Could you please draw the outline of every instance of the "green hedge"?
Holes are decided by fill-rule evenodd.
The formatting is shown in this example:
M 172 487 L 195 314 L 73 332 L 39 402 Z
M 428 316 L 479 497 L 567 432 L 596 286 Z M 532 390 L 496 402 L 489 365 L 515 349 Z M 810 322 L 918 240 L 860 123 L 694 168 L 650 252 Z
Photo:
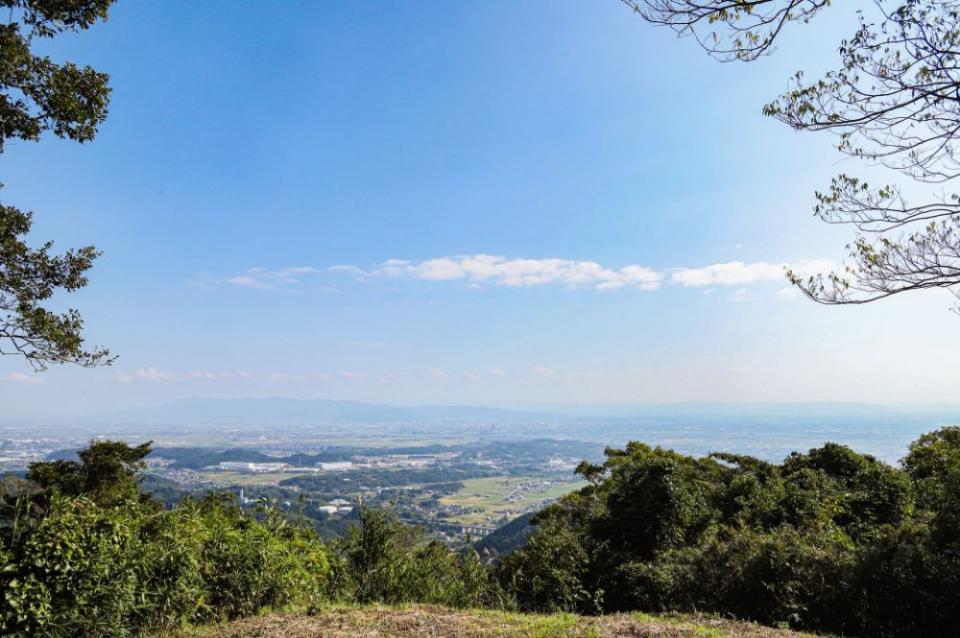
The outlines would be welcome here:
M 19 545 L 6 549 L 0 560 L 0 588 L 4 592 L 0 607 L 0 627 L 4 636 L 131 636 L 149 629 L 176 627 L 189 622 L 218 620 L 257 613 L 262 608 L 317 605 L 325 592 L 329 568 L 326 549 L 313 532 L 292 526 L 271 512 L 260 520 L 242 514 L 234 504 L 214 498 L 185 502 L 173 510 L 159 510 L 148 504 L 127 502 L 105 507 L 84 496 L 52 496 L 46 514 Z

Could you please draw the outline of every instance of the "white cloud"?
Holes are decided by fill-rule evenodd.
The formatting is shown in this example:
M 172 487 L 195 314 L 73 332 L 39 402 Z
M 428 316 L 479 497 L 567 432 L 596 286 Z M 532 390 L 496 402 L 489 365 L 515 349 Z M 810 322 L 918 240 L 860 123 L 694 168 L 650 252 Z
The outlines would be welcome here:
M 416 279 L 430 281 L 448 281 L 463 280 L 473 284 L 486 283 L 511 287 L 521 287 L 557 284 L 575 287 L 583 286 L 608 289 L 630 286 L 645 290 L 654 290 L 660 286 L 663 276 L 654 270 L 638 265 L 631 265 L 617 269 L 607 268 L 594 261 L 579 261 L 556 258 L 533 259 L 515 258 L 484 254 L 475 254 L 435 258 L 417 262 L 395 259 L 387 260 L 372 270 L 363 272 L 369 276 Z
M 135 373 L 135 378 L 157 383 L 169 382 L 175 379 L 175 375 L 157 369 L 153 367 L 138 368 Z
M 364 378 L 364 374 L 362 372 L 348 371 L 342 371 L 337 374 L 342 378 L 349 380 L 358 380 Z
M 364 274 L 364 270 L 354 265 L 342 264 L 331 266 L 326 269 L 331 272 L 344 272 L 358 274 Z
M 704 287 L 718 285 L 740 285 L 762 281 L 771 281 L 784 277 L 784 265 L 761 262 L 747 263 L 736 261 L 725 263 L 716 264 L 700 268 L 684 268 L 674 271 L 671 275 L 671 282 L 686 287 Z
M 506 375 L 506 371 L 500 368 L 496 368 L 491 370 L 491 374 L 498 377 L 505 377 Z
M 657 290 L 666 283 L 689 288 L 707 288 L 719 286 L 744 286 L 752 284 L 784 280 L 786 269 L 792 269 L 801 276 L 832 270 L 833 263 L 823 260 L 803 260 L 792 263 L 759 261 L 755 262 L 734 261 L 712 264 L 700 267 L 683 267 L 661 270 L 637 264 L 618 267 L 606 266 L 594 261 L 557 258 L 516 258 L 487 254 L 473 254 L 438 257 L 419 261 L 389 259 L 369 269 L 347 264 L 334 265 L 324 269 L 307 266 L 297 266 L 275 269 L 257 267 L 226 277 L 198 276 L 198 283 L 212 287 L 233 286 L 254 289 L 292 288 L 302 283 L 305 277 L 329 273 L 344 273 L 364 280 L 379 279 L 403 279 L 436 282 L 461 282 L 471 288 L 493 285 L 513 288 L 558 285 L 574 288 L 587 287 L 603 291 L 631 288 L 647 291 Z
M 748 263 L 737 261 L 715 264 L 699 268 L 682 268 L 674 270 L 670 277 L 670 282 L 686 287 L 706 287 L 720 285 L 742 285 L 755 283 L 784 280 L 786 271 L 790 269 L 803 276 L 831 270 L 833 263 L 823 260 L 803 260 L 793 264 L 764 262 L 764 261 Z
M 5 380 L 16 383 L 21 383 L 35 385 L 43 384 L 45 382 L 43 378 L 34 374 L 28 374 L 18 371 L 11 371 L 4 376 Z

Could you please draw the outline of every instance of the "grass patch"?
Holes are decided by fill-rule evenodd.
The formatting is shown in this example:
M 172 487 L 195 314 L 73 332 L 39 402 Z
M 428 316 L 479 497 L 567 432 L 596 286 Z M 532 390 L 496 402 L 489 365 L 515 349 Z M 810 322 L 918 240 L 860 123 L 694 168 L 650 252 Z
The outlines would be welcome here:
M 406 638 L 424 636 L 435 638 L 609 638 L 624 636 L 646 638 L 813 638 L 807 634 L 759 626 L 754 624 L 699 616 L 679 615 L 619 614 L 596 617 L 584 617 L 566 613 L 543 615 L 484 610 L 455 610 L 434 606 L 412 605 L 395 607 L 373 606 L 330 606 L 312 615 L 296 614 L 272 614 L 217 626 L 192 629 L 157 635 L 153 638 L 326 638 Z

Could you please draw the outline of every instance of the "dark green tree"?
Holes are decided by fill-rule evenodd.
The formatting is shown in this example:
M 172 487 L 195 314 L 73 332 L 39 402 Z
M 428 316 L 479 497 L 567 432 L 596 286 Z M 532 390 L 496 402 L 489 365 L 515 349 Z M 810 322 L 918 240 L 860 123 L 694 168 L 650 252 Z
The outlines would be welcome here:
M 915 441 L 901 469 L 836 443 L 791 455 L 778 465 L 742 455 L 720 453 L 696 458 L 634 442 L 621 449 L 607 449 L 603 465 L 582 464 L 577 471 L 591 483 L 533 517 L 535 529 L 526 546 L 504 558 L 494 572 L 522 610 L 643 611 L 707 611 L 844 635 L 890 637 L 955 635 L 960 609 L 960 428 L 945 428 Z
M 334 596 L 365 604 L 374 602 L 392 604 L 413 602 L 446 605 L 456 607 L 473 607 L 501 603 L 501 592 L 491 582 L 488 574 L 473 549 L 459 555 L 438 541 L 428 541 L 423 528 L 406 525 L 386 511 L 361 506 L 359 523 L 350 527 L 344 537 L 334 545 L 335 552 L 331 588 Z
M 113 0 L 0 0 L 0 14 L 8 19 L 0 24 L 0 154 L 9 140 L 37 141 L 46 132 L 83 143 L 93 139 L 106 116 L 110 92 L 107 75 L 88 66 L 80 67 L 70 62 L 58 63 L 46 56 L 36 55 L 32 49 L 37 39 L 50 38 L 64 32 L 84 30 L 106 17 Z M 0 202 L 0 354 L 20 356 L 36 369 L 44 369 L 50 364 L 72 363 L 87 366 L 109 363 L 111 359 L 107 349 L 85 347 L 82 335 L 83 321 L 78 311 L 57 312 L 47 306 L 57 291 L 72 292 L 88 284 L 86 275 L 99 253 L 92 245 L 55 254 L 49 241 L 32 248 L 26 239 L 31 227 L 33 214 Z
M 102 505 L 108 506 L 125 499 L 135 499 L 141 496 L 137 483 L 137 474 L 146 467 L 145 459 L 150 453 L 151 442 L 133 446 L 121 441 L 93 440 L 89 446 L 78 453 L 79 461 L 63 460 L 33 463 L 29 467 L 26 479 L 46 490 L 55 490 L 65 496 L 85 495 Z
M 807 81 L 802 71 L 796 73 L 794 88 L 764 107 L 764 113 L 800 131 L 829 131 L 837 134 L 839 152 L 892 170 L 908 180 L 909 188 L 897 183 L 871 184 L 847 173 L 836 176 L 825 191 L 815 193 L 814 215 L 828 223 L 854 226 L 856 236 L 849 246 L 849 259 L 843 269 L 805 279 L 791 272 L 790 277 L 810 298 L 825 304 L 865 303 L 908 291 L 939 288 L 960 292 L 960 195 L 949 187 L 960 174 L 960 4 L 954 0 L 874 0 L 875 9 L 859 13 L 859 25 L 850 37 L 839 44 L 840 64 L 817 80 Z M 694 37 L 709 53 L 722 60 L 752 60 L 772 51 L 777 39 L 791 22 L 806 22 L 829 6 L 829 0 L 622 0 L 646 19 Z

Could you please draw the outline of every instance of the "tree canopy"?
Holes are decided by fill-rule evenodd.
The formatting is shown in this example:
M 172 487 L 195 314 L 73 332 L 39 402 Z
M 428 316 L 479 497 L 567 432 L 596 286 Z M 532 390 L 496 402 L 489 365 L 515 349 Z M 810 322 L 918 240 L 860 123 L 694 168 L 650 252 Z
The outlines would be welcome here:
M 60 63 L 32 52 L 36 39 L 53 37 L 63 32 L 84 30 L 106 17 L 113 0 L 0 0 L 0 9 L 6 9 L 7 22 L 0 22 L 0 153 L 4 153 L 8 140 L 39 141 L 45 132 L 83 143 L 94 138 L 100 125 L 106 118 L 110 92 L 107 75 L 87 66 L 81 67 L 69 62 Z M 0 202 L 0 354 L 24 357 L 35 369 L 43 369 L 51 363 L 72 363 L 89 366 L 111 362 L 107 349 L 85 347 L 82 333 L 83 321 L 79 312 L 72 309 L 61 312 L 50 308 L 50 302 L 57 291 L 72 292 L 88 284 L 86 274 L 99 254 L 94 247 L 88 246 L 56 254 L 50 241 L 33 246 L 26 240 L 32 224 L 32 213 Z
M 815 215 L 826 223 L 851 225 L 857 234 L 849 246 L 849 259 L 842 269 L 805 279 L 791 272 L 790 279 L 814 300 L 829 304 L 862 303 L 917 289 L 944 288 L 956 292 L 960 283 L 960 194 L 949 192 L 949 186 L 960 173 L 957 143 L 960 127 L 960 3 L 955 0 L 874 0 L 874 10 L 859 13 L 859 23 L 851 37 L 838 44 L 839 65 L 817 80 L 808 81 L 802 71 L 796 72 L 793 88 L 764 107 L 763 112 L 800 131 L 831 131 L 837 135 L 839 152 L 895 171 L 913 187 L 901 183 L 871 184 L 859 177 L 840 173 L 824 191 L 815 193 Z M 712 55 L 722 60 L 753 60 L 773 51 L 776 40 L 790 22 L 807 22 L 829 6 L 828 0 L 622 0 L 646 19 L 692 36 Z M 919 190 L 929 194 L 906 196 Z
M 566 610 L 587 613 L 626 611 L 705 611 L 842 635 L 883 637 L 956 635 L 960 603 L 960 428 L 950 427 L 924 435 L 914 442 L 899 468 L 836 443 L 790 455 L 779 465 L 743 455 L 719 453 L 699 458 L 632 441 L 622 449 L 607 449 L 603 465 L 583 464 L 576 471 L 590 483 L 534 516 L 535 529 L 525 547 L 505 557 L 495 569 L 505 589 L 523 610 Z

